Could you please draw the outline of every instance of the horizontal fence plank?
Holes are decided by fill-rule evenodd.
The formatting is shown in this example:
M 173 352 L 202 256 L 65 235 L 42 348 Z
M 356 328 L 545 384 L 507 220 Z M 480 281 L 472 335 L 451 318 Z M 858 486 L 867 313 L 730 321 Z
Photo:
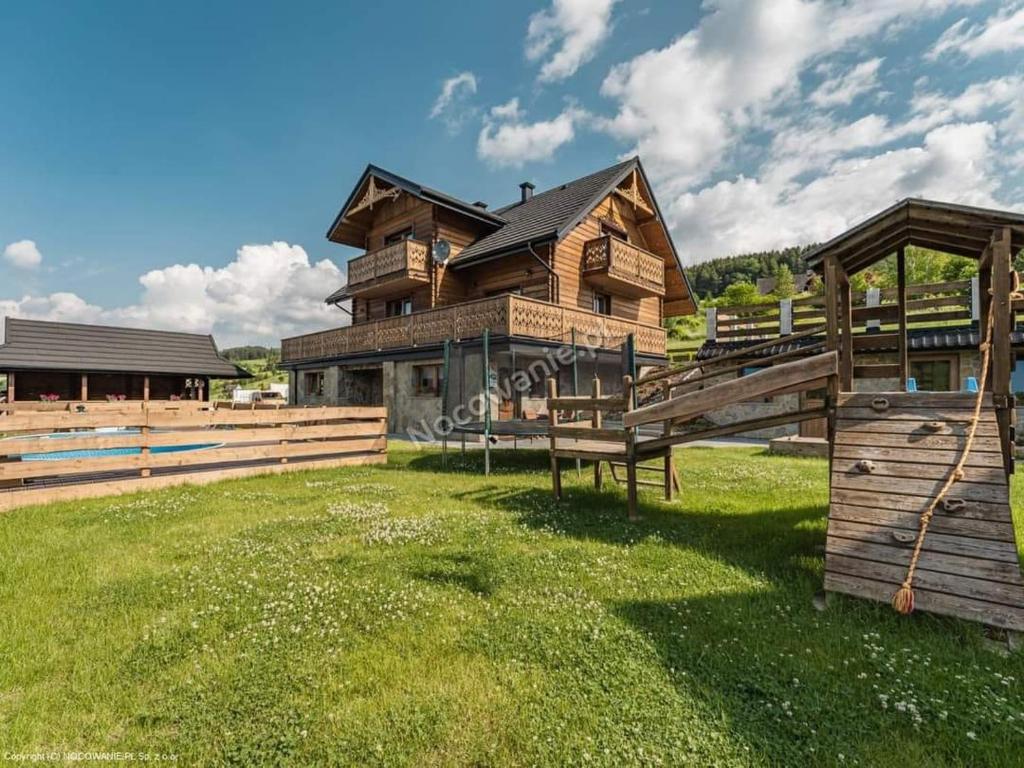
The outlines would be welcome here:
M 379 451 L 386 449 L 386 438 L 376 437 L 231 447 L 213 447 L 199 450 L 183 452 L 125 454 L 90 458 L 64 459 L 49 461 L 16 461 L 0 463 L 0 480 L 26 479 L 173 467 L 182 468 L 213 464 L 274 459 L 286 459 L 294 457 Z
M 326 469 L 358 465 L 385 464 L 388 456 L 382 452 L 350 455 L 284 464 L 235 467 L 192 473 L 169 474 L 163 475 L 49 487 L 29 488 L 12 491 L 0 491 L 0 511 L 7 511 L 22 507 L 147 491 L 182 485 L 203 485 L 227 480 L 254 476 Z
M 219 425 L 245 426 L 330 421 L 386 418 L 387 412 L 384 407 L 346 407 L 324 406 L 307 408 L 293 407 L 268 410 L 197 409 L 149 409 L 127 408 L 88 410 L 84 412 L 18 412 L 0 416 L 0 433 L 35 432 L 50 430 L 149 426 L 157 428 L 192 427 Z
M 580 426 L 552 426 L 547 430 L 551 436 L 566 438 L 605 441 L 625 441 L 626 431 L 622 429 L 599 428 Z
M 597 398 L 585 396 L 564 396 L 548 399 L 548 408 L 564 410 L 585 410 L 618 411 L 623 410 L 625 403 L 623 397 L 605 397 Z
M 269 441 L 323 439 L 364 436 L 368 437 L 386 435 L 386 420 L 380 419 L 317 425 L 295 424 L 253 428 L 219 428 L 215 429 L 191 428 L 171 432 L 155 431 L 145 434 L 140 432 L 86 433 L 63 433 L 60 438 L 30 437 L 0 440 L 0 456 L 15 456 L 23 454 L 42 454 L 68 451 L 125 448 L 161 447 L 211 442 L 230 444 L 256 443 Z

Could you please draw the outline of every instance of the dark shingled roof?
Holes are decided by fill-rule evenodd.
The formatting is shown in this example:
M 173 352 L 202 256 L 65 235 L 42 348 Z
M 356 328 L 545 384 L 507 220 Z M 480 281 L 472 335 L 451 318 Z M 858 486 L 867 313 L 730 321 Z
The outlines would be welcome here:
M 979 334 L 977 328 L 965 326 L 961 327 L 940 327 L 907 330 L 908 349 L 912 351 L 977 349 L 980 342 Z M 756 344 L 764 340 L 750 341 L 712 341 L 708 340 L 700 347 L 696 356 L 698 361 L 711 360 L 718 356 Z M 824 341 L 824 336 L 801 338 L 794 341 L 782 340 L 777 344 L 751 353 L 751 358 L 764 358 L 806 347 Z M 1010 333 L 1011 346 L 1016 347 L 1024 346 L 1024 332 L 1015 330 Z M 891 349 L 883 349 L 861 348 L 861 352 L 891 351 Z M 871 334 L 862 334 L 857 338 L 869 338 Z
M 508 222 L 498 230 L 481 238 L 466 248 L 452 261 L 452 265 L 459 265 L 524 246 L 530 242 L 561 237 L 577 223 L 601 197 L 608 194 L 621 179 L 639 163 L 635 157 L 621 163 L 560 186 L 535 195 L 526 202 L 520 202 L 498 209 L 494 212 Z
M 42 370 L 85 371 L 151 374 L 171 374 L 220 378 L 250 378 L 250 373 L 219 356 L 213 336 L 187 333 L 20 319 L 7 317 L 5 321 L 4 343 L 0 347 L 0 371 L 17 370 Z

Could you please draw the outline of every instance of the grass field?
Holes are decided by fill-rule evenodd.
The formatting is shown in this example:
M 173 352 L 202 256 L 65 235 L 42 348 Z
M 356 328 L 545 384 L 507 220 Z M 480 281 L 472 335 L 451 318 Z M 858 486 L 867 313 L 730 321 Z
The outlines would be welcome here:
M 645 495 L 642 523 L 627 523 L 621 489 L 596 493 L 569 470 L 565 502 L 551 501 L 545 452 L 497 453 L 498 474 L 483 478 L 476 455 L 445 473 L 436 453 L 394 449 L 390 465 L 257 479 L 11 512 L 0 519 L 0 757 L 58 750 L 133 751 L 176 756 L 181 765 L 780 765 L 1019 765 L 1024 744 L 1024 653 L 1005 658 L 986 648 L 979 626 L 921 615 L 902 619 L 885 606 L 838 598 L 825 614 L 813 611 L 810 598 L 821 585 L 827 477 L 823 460 L 771 458 L 751 449 L 693 449 L 681 453 L 683 497 L 673 505 Z

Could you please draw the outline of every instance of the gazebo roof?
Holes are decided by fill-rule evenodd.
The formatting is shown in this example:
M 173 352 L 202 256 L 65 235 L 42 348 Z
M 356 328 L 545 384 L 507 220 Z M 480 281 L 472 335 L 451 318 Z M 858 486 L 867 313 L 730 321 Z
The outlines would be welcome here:
M 994 232 L 1004 227 L 1012 229 L 1012 249 L 1024 248 L 1024 213 L 996 210 L 908 197 L 809 252 L 806 257 L 808 266 L 820 272 L 826 256 L 834 255 L 848 274 L 853 274 L 888 256 L 901 247 L 913 245 L 971 258 L 980 258 L 990 241 Z

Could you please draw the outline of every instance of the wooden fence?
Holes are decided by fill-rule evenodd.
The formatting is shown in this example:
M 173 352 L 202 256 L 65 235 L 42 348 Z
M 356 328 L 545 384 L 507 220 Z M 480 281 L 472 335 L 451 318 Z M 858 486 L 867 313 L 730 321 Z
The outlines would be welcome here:
M 707 311 L 708 339 L 729 342 L 743 342 L 785 336 L 825 324 L 825 299 L 819 295 L 770 303 L 736 306 L 711 307 Z M 908 325 L 968 325 L 979 316 L 976 279 L 907 286 L 906 316 Z M 870 289 L 865 292 L 851 292 L 851 319 L 855 331 L 879 330 L 883 327 L 895 327 L 899 318 L 897 289 Z
M 140 404 L 71 404 L 59 410 L 0 409 L 0 511 L 27 505 L 129 492 L 186 483 L 207 483 L 229 478 L 302 469 L 386 462 L 386 409 L 379 407 L 284 407 L 231 409 L 208 403 Z

